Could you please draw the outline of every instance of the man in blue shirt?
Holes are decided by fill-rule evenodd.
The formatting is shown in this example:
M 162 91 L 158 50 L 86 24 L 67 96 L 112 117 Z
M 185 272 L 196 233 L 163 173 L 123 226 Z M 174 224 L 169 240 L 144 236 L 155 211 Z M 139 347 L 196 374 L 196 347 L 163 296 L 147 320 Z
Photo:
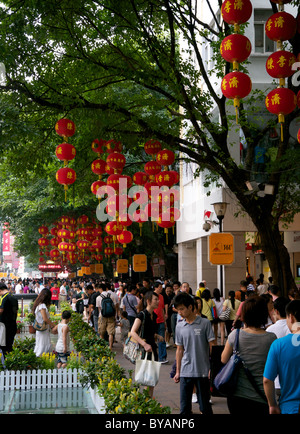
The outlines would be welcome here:
M 270 348 L 264 371 L 264 388 L 266 396 L 268 400 L 270 414 L 295 414 L 299 412 L 300 402 L 300 312 L 300 300 L 293 300 L 286 306 L 287 324 L 292 333 L 273 342 Z M 276 401 L 275 394 L 274 380 L 278 374 L 281 388 L 281 395 L 279 401 L 279 407 Z

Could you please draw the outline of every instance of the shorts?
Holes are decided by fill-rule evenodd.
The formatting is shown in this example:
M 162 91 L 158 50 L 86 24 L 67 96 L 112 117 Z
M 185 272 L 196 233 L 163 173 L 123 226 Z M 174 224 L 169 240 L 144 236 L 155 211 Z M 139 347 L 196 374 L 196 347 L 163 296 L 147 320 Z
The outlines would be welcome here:
M 109 335 L 113 335 L 115 334 L 115 330 L 116 322 L 115 316 L 106 318 L 101 316 L 98 321 L 98 332 L 100 335 L 104 335 L 106 331 L 108 334 Z
M 66 364 L 67 362 L 67 360 L 70 354 L 70 352 L 66 352 L 68 353 L 57 353 L 57 358 L 58 358 L 57 362 L 62 364 Z

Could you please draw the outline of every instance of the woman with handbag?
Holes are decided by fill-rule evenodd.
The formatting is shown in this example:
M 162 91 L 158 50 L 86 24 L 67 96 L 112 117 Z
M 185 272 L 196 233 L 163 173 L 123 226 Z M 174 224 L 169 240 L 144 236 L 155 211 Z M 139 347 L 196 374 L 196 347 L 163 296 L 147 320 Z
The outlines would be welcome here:
M 40 293 L 36 299 L 33 305 L 32 312 L 34 313 L 36 322 L 41 329 L 36 331 L 36 341 L 34 351 L 36 356 L 40 356 L 44 353 L 47 353 L 51 351 L 50 328 L 53 328 L 55 324 L 50 321 L 50 315 L 48 309 L 50 307 L 52 294 L 49 289 L 45 288 Z
M 228 336 L 231 332 L 232 327 L 236 316 L 236 313 L 241 303 L 241 301 L 236 299 L 235 296 L 235 291 L 231 290 L 233 291 L 229 291 L 228 295 L 228 299 L 225 300 L 223 306 L 223 312 L 228 311 L 229 311 L 230 308 L 229 318 L 225 320 L 225 324 L 227 335 Z
M 263 327 L 268 317 L 268 311 L 267 304 L 264 299 L 258 296 L 254 296 L 247 299 L 244 303 L 242 309 L 242 319 L 244 323 L 244 328 L 239 330 L 239 334 L 238 347 L 239 355 L 243 362 L 238 369 L 236 387 L 232 395 L 227 397 L 227 402 L 230 413 L 238 415 L 243 414 L 268 414 L 268 407 L 263 388 L 263 376 L 264 368 L 270 346 L 276 338 L 275 334 L 270 332 L 266 332 Z M 221 361 L 224 365 L 228 362 L 232 354 L 236 336 L 238 329 L 234 329 L 229 336 L 221 356 Z
M 148 353 L 148 360 L 151 360 L 153 351 L 155 361 L 158 361 L 158 356 L 156 340 L 161 341 L 164 339 L 157 334 L 158 328 L 156 321 L 157 316 L 154 311 L 154 310 L 158 308 L 159 300 L 158 295 L 152 291 L 147 291 L 144 297 L 144 300 L 147 305 L 146 309 L 139 313 L 138 314 L 131 329 L 131 336 L 142 348 L 143 346 L 142 358 L 145 358 L 145 353 Z M 149 386 L 149 394 L 152 398 L 154 388 L 153 386 Z M 141 329 L 143 329 L 143 333 L 139 333 Z

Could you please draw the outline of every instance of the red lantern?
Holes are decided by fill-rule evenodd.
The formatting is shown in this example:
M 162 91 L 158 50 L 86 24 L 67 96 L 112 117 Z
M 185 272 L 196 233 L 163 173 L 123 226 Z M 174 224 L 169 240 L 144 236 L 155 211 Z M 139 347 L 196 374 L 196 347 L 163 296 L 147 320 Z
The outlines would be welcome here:
M 54 237 L 54 239 L 53 237 L 50 241 L 51 246 L 56 247 L 57 247 L 60 241 L 59 238 Z
M 114 254 L 118 256 L 122 255 L 123 253 L 123 248 L 118 246 L 117 245 L 114 249 Z
M 99 188 L 107 186 L 106 185 L 106 183 L 104 181 L 98 180 L 94 182 L 91 186 L 91 190 L 94 195 L 97 195 L 97 193 L 99 189 Z
M 170 171 L 162 171 L 155 176 L 155 180 L 158 185 L 161 186 L 166 186 L 170 187 L 174 185 L 175 181 L 175 178 L 172 172 Z
M 67 229 L 60 229 L 57 234 L 59 238 L 64 239 L 69 239 L 70 237 L 70 231 Z
M 103 232 L 101 227 L 96 227 L 98 228 L 94 228 L 92 231 L 93 234 L 96 239 L 97 237 L 97 239 L 101 237 L 102 233 Z
M 144 167 L 145 172 L 150 176 L 154 176 L 161 171 L 161 165 L 159 164 L 155 161 L 150 161 L 146 163 Z
M 92 145 L 91 147 L 93 151 L 99 154 L 105 153 L 104 152 L 103 148 L 106 144 L 106 141 L 102 139 L 98 140 L 99 139 L 95 139 L 92 143 Z
M 75 133 L 76 128 L 74 122 L 68 119 L 64 118 L 63 118 L 56 122 L 55 129 L 56 133 L 61 136 L 66 137 L 70 137 L 74 135 Z
M 296 33 L 297 27 L 297 22 L 295 18 L 290 14 L 286 12 L 279 12 L 272 15 L 267 21 L 265 26 L 265 30 L 266 34 L 271 40 L 276 41 L 283 41 L 288 40 L 293 38 Z
M 267 108 L 269 112 L 278 116 L 278 120 L 281 124 L 281 139 L 283 142 L 283 130 L 284 116 L 289 114 L 295 110 L 297 103 L 297 98 L 294 92 L 287 88 L 281 87 L 272 90 L 267 96 L 265 102 Z
M 140 209 L 140 210 L 135 211 L 133 216 L 133 220 L 137 223 L 139 224 L 140 230 L 140 237 L 142 234 L 142 226 L 144 222 L 148 220 L 148 216 L 146 212 L 145 211 Z
M 63 226 L 63 227 L 67 225 L 67 223 L 68 225 L 70 221 L 70 217 L 68 216 L 62 216 L 60 220 L 60 222 Z
M 113 248 L 109 247 L 106 247 L 104 250 L 104 254 L 107 256 L 109 256 L 113 254 L 114 252 Z
M 148 194 L 150 201 L 152 197 L 155 190 L 159 191 L 159 184 L 158 186 L 157 182 L 152 182 L 152 181 L 145 184 L 144 187 L 146 190 Z
M 125 248 L 127 244 L 128 244 L 133 240 L 133 236 L 132 232 L 125 230 L 124 229 L 121 234 L 117 236 L 117 238 L 118 242 L 122 244 L 124 248 Z
M 147 173 L 143 172 L 136 172 L 133 176 L 133 180 L 136 185 L 143 185 L 148 181 L 148 177 Z
M 50 256 L 54 261 L 60 257 L 60 251 L 57 249 L 53 249 L 51 250 L 50 251 Z
M 292 53 L 284 50 L 280 50 L 275 52 L 271 54 L 267 60 L 266 65 L 266 69 L 269 75 L 274 78 L 281 78 L 290 77 L 296 71 L 292 70 L 292 66 L 296 61 L 296 56 Z
M 105 231 L 110 235 L 113 236 L 113 240 L 115 240 L 117 235 L 121 234 L 121 233 L 123 229 L 121 224 L 117 221 L 110 221 L 112 222 L 108 222 L 105 227 Z
M 106 163 L 104 160 L 100 159 L 95 159 L 97 160 L 94 160 L 91 166 L 91 171 L 97 175 L 101 175 L 105 173 L 106 171 Z
M 250 93 L 252 88 L 252 84 L 251 80 L 248 75 L 239 71 L 233 71 L 232 73 L 226 74 L 222 81 L 221 86 L 221 90 L 225 97 L 234 100 L 234 106 L 236 109 L 236 117 L 237 115 L 237 109 L 240 104 L 240 99 L 244 98 Z
M 94 259 L 98 262 L 101 262 L 103 259 L 103 255 L 102 255 L 96 254 L 98 255 L 94 255 Z
M 122 152 L 122 147 L 123 149 L 122 143 L 120 141 L 110 140 L 106 142 L 106 146 L 107 150 L 108 153 L 117 152 Z
M 120 224 L 124 227 L 127 227 L 131 225 L 132 223 L 132 219 L 130 217 L 127 213 L 123 214 L 120 214 L 119 216 L 119 220 Z
M 78 240 L 76 244 L 79 250 L 85 250 L 89 247 L 90 243 L 86 240 Z
M 106 160 L 106 164 L 111 168 L 119 170 L 122 170 L 126 163 L 126 159 L 124 155 L 120 153 L 116 152 L 113 152 L 109 154 Z
M 46 238 L 42 237 L 43 238 L 39 238 L 38 243 L 41 248 L 43 248 L 49 245 L 50 241 Z
M 69 249 L 69 243 L 67 242 L 60 242 L 58 246 L 58 249 L 64 253 L 68 251 Z
M 98 239 L 96 241 L 95 239 L 92 243 L 92 247 L 95 249 L 96 249 L 97 252 L 102 250 L 102 240 Z
M 38 232 L 42 235 L 47 235 L 49 232 L 48 227 L 44 226 L 40 226 L 38 229 Z
M 121 194 L 127 192 L 128 184 L 128 178 L 125 176 L 118 174 L 112 174 L 114 175 L 110 175 L 107 179 L 107 186 L 112 187 L 113 187 L 117 194 L 119 193 Z
M 226 23 L 234 25 L 238 25 L 244 23 L 248 21 L 252 14 L 252 5 L 250 0 L 225 0 L 222 5 L 221 9 L 221 13 L 223 18 Z
M 63 143 L 59 145 L 58 145 L 55 152 L 56 156 L 59 160 L 64 161 L 65 165 L 66 165 L 68 161 L 70 161 L 74 159 L 76 155 L 76 151 L 75 147 L 71 144 L 67 143 Z
M 161 144 L 158 140 L 152 139 L 145 143 L 144 148 L 145 152 L 149 155 L 156 155 L 161 149 Z
M 168 229 L 174 226 L 175 224 L 175 222 L 174 215 L 171 214 L 167 212 L 160 214 L 157 223 L 157 225 L 163 228 L 166 235 L 166 241 L 168 245 Z
M 59 169 L 56 174 L 56 179 L 58 183 L 64 185 L 65 195 L 65 201 L 66 199 L 66 195 L 68 187 L 68 185 L 69 185 L 73 184 L 76 180 L 76 172 L 72 169 L 68 167 L 64 167 L 64 168 Z
M 108 235 L 104 237 L 104 242 L 105 244 L 109 244 L 113 243 L 113 237 L 110 235 Z
M 83 215 L 79 217 L 78 216 L 77 223 L 79 224 L 83 224 L 81 225 L 87 224 L 89 220 L 88 216 L 84 215 Z
M 116 213 L 120 213 L 121 212 L 122 214 L 126 212 L 132 201 L 128 196 L 123 194 L 124 195 L 114 195 L 108 198 L 107 203 L 106 212 L 111 216 L 116 216 Z
M 240 63 L 246 60 L 250 56 L 251 52 L 251 42 L 246 36 L 236 33 L 237 34 L 232 34 L 223 39 L 220 47 L 220 51 L 222 56 L 226 61 L 234 64 L 233 67 L 234 69 L 238 69 L 236 63 Z
M 175 156 L 174 152 L 170 150 L 165 149 L 163 150 L 158 152 L 156 156 L 156 162 L 162 166 L 168 166 L 173 164 L 175 160 Z
M 50 233 L 52 236 L 56 236 L 57 234 L 58 229 L 55 227 L 53 228 L 51 228 Z
M 179 181 L 180 177 L 178 172 L 174 170 L 172 170 L 168 172 L 172 174 L 174 179 L 174 183 L 173 185 L 177 184 Z

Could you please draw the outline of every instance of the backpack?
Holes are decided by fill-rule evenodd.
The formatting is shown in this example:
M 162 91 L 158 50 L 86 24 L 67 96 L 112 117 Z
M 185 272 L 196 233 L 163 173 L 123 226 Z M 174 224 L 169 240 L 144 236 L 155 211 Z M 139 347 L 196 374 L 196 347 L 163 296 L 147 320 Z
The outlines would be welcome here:
M 102 300 L 101 303 L 101 313 L 103 317 L 111 317 L 115 315 L 115 308 L 114 303 L 109 294 L 105 296 L 101 295 Z

